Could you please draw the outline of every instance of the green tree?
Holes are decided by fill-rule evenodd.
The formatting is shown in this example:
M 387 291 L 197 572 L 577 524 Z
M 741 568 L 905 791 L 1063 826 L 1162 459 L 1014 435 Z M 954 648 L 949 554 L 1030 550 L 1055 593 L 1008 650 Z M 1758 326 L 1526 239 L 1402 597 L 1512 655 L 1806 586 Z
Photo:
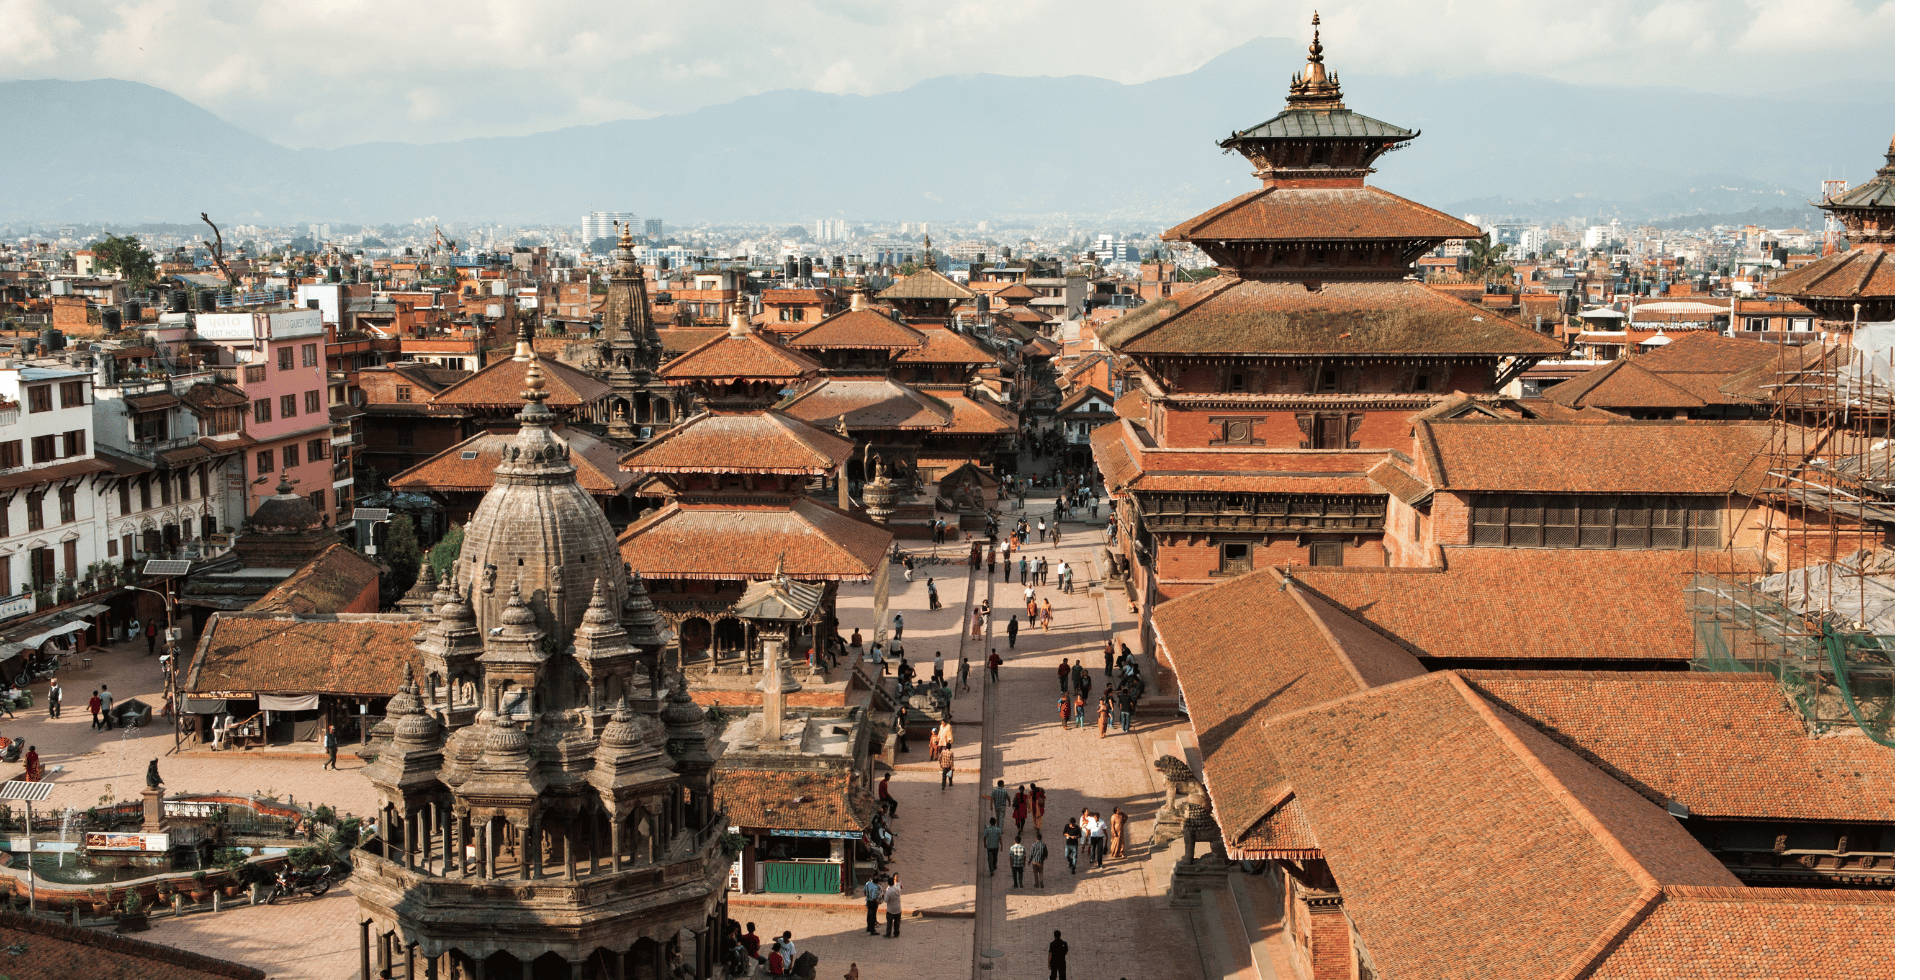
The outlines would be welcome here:
M 436 574 L 443 581 L 448 575 L 454 562 L 458 556 L 464 540 L 463 526 L 453 525 L 433 547 L 428 555 L 427 561 L 433 568 Z
M 137 290 L 152 284 L 157 275 L 157 266 L 154 255 L 134 236 L 110 235 L 104 239 L 92 243 L 88 248 L 94 253 L 96 269 L 103 272 L 118 272 Z
M 1514 272 L 1513 266 L 1505 260 L 1509 245 L 1492 245 L 1486 236 L 1468 243 L 1469 274 L 1480 278 L 1485 282 L 1509 282 Z
M 392 570 L 396 594 L 403 594 L 411 588 L 417 575 L 421 558 L 421 552 L 412 518 L 406 515 L 400 515 L 393 518 L 389 523 L 382 555 Z

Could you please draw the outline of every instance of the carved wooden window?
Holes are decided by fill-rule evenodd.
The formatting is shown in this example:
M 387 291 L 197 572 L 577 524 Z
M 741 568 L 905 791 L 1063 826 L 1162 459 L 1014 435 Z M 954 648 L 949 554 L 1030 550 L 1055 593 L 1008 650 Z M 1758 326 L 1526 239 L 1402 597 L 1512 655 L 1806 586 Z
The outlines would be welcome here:
M 1341 566 L 1343 562 L 1343 544 L 1338 541 L 1316 541 L 1309 544 L 1309 564 L 1313 566 Z
M 1219 427 L 1219 436 L 1209 442 L 1213 445 L 1264 445 L 1266 441 L 1256 435 L 1257 428 L 1262 420 L 1257 417 L 1215 417 L 1208 420 Z
M 1478 496 L 1471 505 L 1470 540 L 1474 545 L 1598 549 L 1669 549 L 1720 546 L 1720 504 L 1712 498 L 1638 495 L 1578 497 L 1567 495 L 1513 495 L 1493 494 Z
M 1253 547 L 1250 542 L 1224 542 L 1219 546 L 1220 557 L 1219 572 L 1224 575 L 1236 575 L 1253 571 L 1252 553 Z

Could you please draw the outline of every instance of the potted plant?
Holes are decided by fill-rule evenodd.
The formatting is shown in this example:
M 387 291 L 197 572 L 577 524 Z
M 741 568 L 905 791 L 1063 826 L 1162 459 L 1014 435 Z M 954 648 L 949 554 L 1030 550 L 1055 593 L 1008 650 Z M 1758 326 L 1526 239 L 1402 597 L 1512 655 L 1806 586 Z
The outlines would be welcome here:
M 191 880 L 190 890 L 193 901 L 197 903 L 206 901 L 211 897 L 212 889 L 207 882 L 207 873 L 203 870 L 198 870 L 193 873 Z
M 128 888 L 121 906 L 116 931 L 123 932 L 147 931 L 148 927 L 146 905 L 136 889 Z
M 110 890 L 104 889 L 90 890 L 87 894 L 87 899 L 93 913 L 97 916 L 104 916 L 110 913 L 114 907 Z

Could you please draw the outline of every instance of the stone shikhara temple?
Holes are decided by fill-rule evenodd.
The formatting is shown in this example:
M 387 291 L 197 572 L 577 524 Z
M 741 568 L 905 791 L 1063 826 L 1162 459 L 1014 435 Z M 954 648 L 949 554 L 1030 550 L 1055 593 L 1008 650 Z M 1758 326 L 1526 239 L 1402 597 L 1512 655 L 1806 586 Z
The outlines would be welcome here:
M 381 974 L 479 980 L 511 978 L 663 978 L 680 962 L 706 977 L 716 961 L 726 910 L 727 863 L 718 846 L 724 825 L 713 803 L 713 730 L 677 672 L 664 674 L 657 656 L 665 642 L 659 617 L 638 579 L 630 577 L 604 514 L 577 482 L 566 446 L 555 435 L 538 360 L 529 363 L 519 430 L 466 531 L 465 543 L 417 637 L 425 669 L 405 683 L 378 730 L 369 775 L 382 799 L 375 835 L 360 848 L 353 883 L 363 914 L 363 954 Z

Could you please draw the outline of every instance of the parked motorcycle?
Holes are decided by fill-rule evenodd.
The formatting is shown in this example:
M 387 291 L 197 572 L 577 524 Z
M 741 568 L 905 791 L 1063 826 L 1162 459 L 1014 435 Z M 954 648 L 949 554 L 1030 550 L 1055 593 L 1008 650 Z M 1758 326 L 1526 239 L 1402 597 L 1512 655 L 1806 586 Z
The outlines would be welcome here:
M 266 899 L 267 904 L 273 904 L 280 898 L 306 894 L 316 898 L 325 894 L 333 883 L 332 869 L 323 865 L 303 870 L 283 869 L 275 875 L 273 884 Z

